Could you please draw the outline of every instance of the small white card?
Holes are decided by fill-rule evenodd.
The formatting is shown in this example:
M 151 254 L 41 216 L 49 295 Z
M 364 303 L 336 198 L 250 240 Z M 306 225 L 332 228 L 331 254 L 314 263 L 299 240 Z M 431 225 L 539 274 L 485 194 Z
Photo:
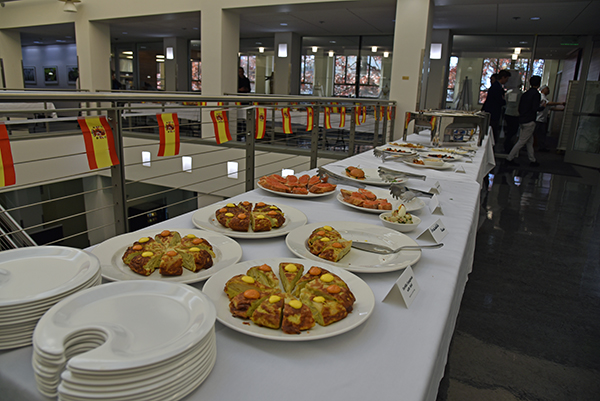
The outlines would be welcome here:
M 436 182 L 433 187 L 428 191 L 435 194 L 441 194 L 442 189 L 439 181 L 436 181 Z
M 416 238 L 424 240 L 425 239 L 432 240 L 437 243 L 440 243 L 447 234 L 449 232 L 440 219 L 438 219 L 429 227 Z
M 430 212 L 433 214 L 439 214 L 443 215 L 443 213 L 439 198 L 437 195 L 433 195 L 428 204 Z
M 407 308 L 409 308 L 419 292 L 420 288 L 417 282 L 410 264 L 402 273 L 398 279 L 394 284 L 383 300 L 384 302 L 400 295 L 403 301 Z
M 466 172 L 463 166 L 461 165 L 457 166 L 457 167 L 455 171 L 457 173 L 466 173 Z

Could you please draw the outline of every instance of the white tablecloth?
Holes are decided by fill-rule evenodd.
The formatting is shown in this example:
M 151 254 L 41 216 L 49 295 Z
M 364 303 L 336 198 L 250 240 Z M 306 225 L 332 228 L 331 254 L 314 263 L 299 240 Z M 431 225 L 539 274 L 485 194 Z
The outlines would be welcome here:
M 407 234 L 414 238 L 439 218 L 448 229 L 443 248 L 436 250 L 425 250 L 421 259 L 413 268 L 421 291 L 408 310 L 402 303 L 382 301 L 401 272 L 358 275 L 372 288 L 376 303 L 373 313 L 365 323 L 351 331 L 329 339 L 305 342 L 277 342 L 247 336 L 216 323 L 218 358 L 213 371 L 205 382 L 185 399 L 190 400 L 224 400 L 284 398 L 288 401 L 303 401 L 309 398 L 361 400 L 434 400 L 443 374 L 448 350 L 466 281 L 472 266 L 478 215 L 480 186 L 475 180 L 451 179 L 456 173 L 431 176 L 422 185 L 431 186 L 438 180 L 442 187 L 440 199 L 444 215 L 432 215 L 427 207 L 416 213 L 423 220 L 417 231 Z M 308 217 L 308 222 L 351 221 L 381 225 L 376 214 L 369 214 L 340 205 L 333 195 L 312 200 L 285 198 L 257 189 L 235 197 L 231 201 L 262 201 L 288 205 L 303 211 Z M 36 390 L 31 365 L 31 346 L 0 353 L 0 392 L 3 400 L 45 400 Z M 243 249 L 242 261 L 268 257 L 295 257 L 285 246 L 284 237 L 259 240 L 238 240 Z M 165 228 L 194 228 L 190 213 L 156 225 L 157 230 Z M 359 164 L 375 158 L 371 151 L 345 160 L 350 164 Z M 202 288 L 202 282 L 195 287 Z

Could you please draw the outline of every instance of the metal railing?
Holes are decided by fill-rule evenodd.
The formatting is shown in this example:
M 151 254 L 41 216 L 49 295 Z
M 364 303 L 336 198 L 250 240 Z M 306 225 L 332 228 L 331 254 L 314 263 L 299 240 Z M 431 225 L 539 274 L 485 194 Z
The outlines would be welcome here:
M 396 103 L 380 100 L 274 96 L 235 96 L 205 97 L 190 93 L 96 93 L 0 92 L 0 117 L 9 134 L 17 180 L 16 185 L 0 188 L 0 220 L 5 221 L 0 237 L 1 248 L 39 244 L 58 244 L 83 248 L 119 234 L 132 231 L 253 189 L 258 177 L 279 172 L 284 168 L 303 171 L 371 149 L 390 140 L 395 118 L 386 111 Z M 119 164 L 90 171 L 78 118 L 93 115 L 106 115 L 113 132 Z M 159 130 L 156 115 L 162 113 L 178 113 L 181 149 L 177 156 L 156 157 L 159 141 Z M 209 112 L 215 110 L 227 111 L 232 141 L 216 144 Z M 256 108 L 267 108 L 266 133 L 262 139 L 255 139 Z M 282 108 L 290 108 L 292 134 L 284 133 L 281 114 Z M 366 122 L 356 124 L 353 111 L 367 109 Z M 331 112 L 331 129 L 324 126 L 325 109 Z M 307 107 L 314 110 L 313 124 L 307 124 Z M 194 163 L 182 170 L 182 156 Z M 229 162 L 240 166 L 232 171 L 226 170 Z M 30 108 L 32 103 L 45 104 L 41 109 Z M 142 152 L 150 152 L 151 161 L 142 158 Z M 48 104 L 64 106 L 49 109 Z M 342 115 L 346 121 L 340 128 Z M 8 240 L 18 236 L 20 241 Z

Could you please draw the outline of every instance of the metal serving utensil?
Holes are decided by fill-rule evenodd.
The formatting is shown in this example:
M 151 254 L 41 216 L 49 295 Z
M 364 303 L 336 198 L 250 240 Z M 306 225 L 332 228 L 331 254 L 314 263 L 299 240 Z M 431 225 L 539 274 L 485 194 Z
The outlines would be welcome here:
M 413 189 L 411 189 L 403 185 L 397 184 L 392 184 L 390 187 L 390 193 L 395 199 L 399 199 L 405 202 L 408 202 L 418 196 L 432 197 L 433 193 L 420 191 Z
M 354 248 L 359 249 L 370 252 L 381 254 L 390 254 L 397 253 L 403 250 L 409 250 L 432 249 L 436 249 L 440 248 L 445 244 L 441 243 L 432 245 L 408 245 L 402 246 L 396 249 L 393 249 L 387 246 L 365 242 L 359 242 L 353 241 L 351 246 Z
M 365 185 L 360 182 L 356 180 L 351 179 L 332 172 L 324 167 L 320 167 L 317 172 L 320 178 L 327 176 L 331 179 L 327 182 L 332 182 L 332 180 L 337 183 L 341 183 L 347 185 L 354 186 L 360 188 L 365 188 Z

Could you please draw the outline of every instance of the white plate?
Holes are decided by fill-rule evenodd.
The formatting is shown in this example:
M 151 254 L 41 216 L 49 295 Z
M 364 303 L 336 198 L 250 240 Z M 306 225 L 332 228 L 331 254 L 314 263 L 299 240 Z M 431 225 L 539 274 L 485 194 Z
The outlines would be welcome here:
M 382 151 L 386 151 L 392 154 L 394 154 L 400 156 L 407 156 L 416 155 L 417 153 L 414 149 L 403 147 L 402 147 L 395 145 L 391 145 L 387 144 L 389 145 L 383 145 L 376 148 L 377 150 Z M 391 149 L 389 148 L 393 149 L 391 151 L 386 149 Z
M 78 249 L 56 246 L 43 246 L 41 247 L 30 247 L 0 252 L 0 308 L 14 306 L 43 300 L 60 295 L 91 280 L 98 271 L 100 264 L 96 256 Z
M 68 368 L 91 372 L 100 371 L 133 369 L 158 363 L 167 359 L 181 354 L 211 333 L 216 315 L 214 305 L 203 293 L 192 287 L 174 283 L 138 280 L 111 283 L 84 290 L 60 302 L 48 311 L 40 320 L 33 336 L 35 348 L 53 355 L 60 355 L 65 353 L 64 341 L 75 333 L 90 330 L 100 330 L 107 334 L 107 339 L 104 344 L 88 352 L 75 356 L 69 360 Z
M 408 161 L 404 160 L 404 163 L 411 166 L 418 168 L 427 168 L 439 170 L 444 170 L 453 167 L 453 164 L 445 162 L 442 165 L 438 166 L 429 166 L 412 163 L 412 161 Z
M 300 194 L 288 193 L 280 192 L 265 188 L 261 184 L 257 182 L 257 186 L 263 190 L 264 190 L 270 193 L 285 197 L 298 198 L 316 198 L 321 197 L 328 196 L 334 193 L 336 191 L 334 190 L 329 192 L 321 193 L 315 194 L 317 193 Z
M 347 176 L 345 169 L 348 165 L 343 167 L 339 165 L 329 165 L 325 167 L 333 173 L 337 174 L 350 180 L 353 180 L 359 183 L 363 184 L 379 186 L 388 186 L 391 184 L 388 182 L 383 180 L 380 176 L 377 168 L 363 168 L 358 165 L 354 166 L 364 171 L 365 175 L 365 180 Z M 409 180 L 406 178 L 403 179 L 399 178 L 395 182 L 399 184 L 404 183 Z
M 216 256 L 213 260 L 213 266 L 208 269 L 203 269 L 196 273 L 183 268 L 182 276 L 162 276 L 157 270 L 149 276 L 143 276 L 134 272 L 122 262 L 122 257 L 129 246 L 142 237 L 153 237 L 162 231 L 158 229 L 146 229 L 131 233 L 124 234 L 107 240 L 95 247 L 92 251 L 100 260 L 102 277 L 112 281 L 135 280 L 156 280 L 179 283 L 192 283 L 205 280 L 220 270 L 238 262 L 241 258 L 242 254 L 241 246 L 232 239 L 220 234 L 201 230 L 184 228 L 178 229 L 174 228 L 170 231 L 178 231 L 182 237 L 188 234 L 193 234 L 201 238 L 205 238 L 212 246 Z
M 344 239 L 361 242 L 368 242 L 388 246 L 394 249 L 404 245 L 417 245 L 417 243 L 409 237 L 397 231 L 377 225 L 343 221 L 308 224 L 293 231 L 286 237 L 286 245 L 296 256 L 316 261 L 324 260 L 309 252 L 306 242 L 311 233 L 317 228 L 327 225 L 332 227 L 338 231 Z M 414 265 L 421 257 L 421 251 L 402 251 L 396 254 L 386 255 L 381 255 L 352 248 L 339 262 L 326 262 L 353 272 L 366 273 L 380 273 L 400 270 L 410 265 Z
M 319 264 L 304 259 L 288 258 L 273 258 L 248 261 L 240 263 L 222 271 L 212 277 L 205 283 L 203 291 L 215 304 L 217 311 L 217 319 L 223 324 L 235 330 L 248 335 L 265 339 L 281 341 L 305 341 L 321 339 L 336 336 L 353 329 L 366 321 L 372 312 L 375 304 L 374 296 L 369 286 L 361 279 L 353 274 L 331 265 L 321 260 Z M 233 317 L 229 309 L 229 300 L 223 289 L 227 281 L 232 277 L 239 274 L 244 274 L 251 267 L 264 264 L 270 265 L 278 276 L 278 267 L 281 262 L 299 263 L 305 266 L 305 272 L 313 266 L 319 266 L 332 272 L 344 280 L 356 298 L 353 310 L 345 319 L 324 327 L 317 324 L 312 328 L 298 335 L 282 333 L 282 331 L 258 326 L 251 321 Z
M 392 204 L 392 210 L 384 210 L 372 209 L 361 207 L 348 203 L 344 201 L 341 192 L 338 192 L 336 199 L 344 205 L 354 209 L 370 213 L 379 214 L 386 212 L 390 212 L 399 207 L 402 202 L 398 199 L 393 198 L 390 194 L 388 190 L 380 189 L 368 189 L 376 195 L 378 199 L 385 199 Z M 416 197 L 409 202 L 404 204 L 408 212 L 412 212 L 417 211 L 423 208 L 426 204 L 420 199 Z M 354 191 L 354 189 L 350 189 L 350 190 Z
M 285 235 L 294 229 L 307 223 L 307 218 L 305 214 L 299 210 L 290 206 L 283 205 L 278 203 L 274 203 L 275 206 L 279 207 L 284 214 L 286 220 L 284 224 L 279 228 L 268 231 L 260 232 L 254 232 L 250 231 L 246 232 L 235 231 L 220 224 L 216 219 L 215 212 L 226 205 L 229 202 L 214 204 L 200 209 L 192 215 L 192 221 L 195 226 L 199 228 L 211 231 L 234 238 L 253 239 L 258 239 L 271 238 Z

